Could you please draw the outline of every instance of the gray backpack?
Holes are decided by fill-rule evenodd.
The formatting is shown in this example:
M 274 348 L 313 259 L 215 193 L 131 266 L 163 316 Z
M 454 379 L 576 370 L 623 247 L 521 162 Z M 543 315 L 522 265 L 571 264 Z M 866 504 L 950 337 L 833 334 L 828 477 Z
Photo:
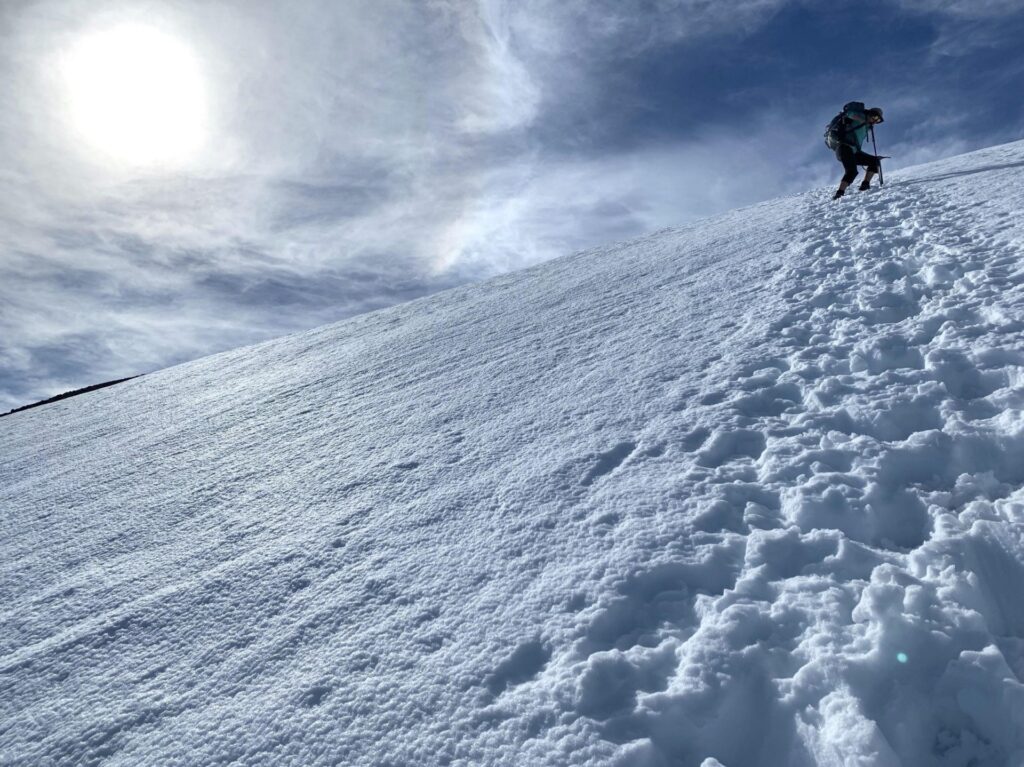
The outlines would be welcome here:
M 849 111 L 857 111 L 864 113 L 866 108 L 864 103 L 854 101 L 844 105 L 842 112 L 835 116 L 827 126 L 824 136 L 825 143 L 831 150 L 836 151 L 844 144 L 843 138 L 846 131 L 845 124 L 846 116 Z

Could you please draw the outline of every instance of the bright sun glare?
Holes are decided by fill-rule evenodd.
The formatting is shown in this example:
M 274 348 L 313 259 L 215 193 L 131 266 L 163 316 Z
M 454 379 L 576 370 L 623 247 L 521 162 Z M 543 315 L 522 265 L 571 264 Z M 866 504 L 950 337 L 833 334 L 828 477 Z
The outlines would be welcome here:
M 73 129 L 86 147 L 130 166 L 182 165 L 196 155 L 206 136 L 206 93 L 197 58 L 189 48 L 177 39 L 152 27 L 138 24 L 126 24 L 84 36 L 65 55 L 62 62 L 62 73 L 66 87 Z

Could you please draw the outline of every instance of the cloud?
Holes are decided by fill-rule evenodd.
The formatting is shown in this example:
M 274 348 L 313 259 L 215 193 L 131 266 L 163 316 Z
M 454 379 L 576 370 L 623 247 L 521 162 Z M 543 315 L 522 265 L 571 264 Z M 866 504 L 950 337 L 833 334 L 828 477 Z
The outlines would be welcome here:
M 351 196 L 344 187 L 327 188 L 284 182 L 260 186 L 262 200 L 236 198 L 243 191 L 253 195 L 251 178 L 203 182 L 191 181 L 174 190 L 163 182 L 156 193 L 142 187 L 84 207 L 65 206 L 59 216 L 48 210 L 18 227 L 0 229 L 0 386 L 12 407 L 28 392 L 50 394 L 78 386 L 84 374 L 92 381 L 151 370 L 176 362 L 406 301 L 474 278 L 465 269 L 437 275 L 422 254 L 411 247 L 403 254 L 401 244 L 413 244 L 410 231 L 386 228 L 394 203 L 380 204 L 371 191 Z M 323 216 L 310 214 L 314 205 L 348 208 L 349 220 L 333 209 Z M 0 218 L 13 219 L 2 207 Z
M 635 237 L 654 230 L 677 225 L 771 197 L 804 190 L 828 180 L 827 155 L 787 129 L 777 113 L 765 113 L 759 120 L 765 127 L 752 142 L 750 134 L 734 130 L 665 145 L 649 146 L 613 155 L 539 161 L 528 169 L 519 165 L 492 173 L 484 192 L 443 233 L 448 247 L 441 250 L 452 261 L 498 271 L 512 270 L 561 255 Z M 782 173 L 774 156 L 763 151 L 765 144 L 775 146 L 779 154 L 791 158 L 788 166 Z
M 1018 0 L 896 0 L 903 9 L 924 13 L 941 13 L 959 17 L 976 18 L 994 18 L 1006 15 L 1020 14 L 1021 6 Z
M 466 42 L 476 54 L 476 70 L 467 78 L 472 82 L 467 89 L 466 110 L 457 122 L 458 129 L 470 133 L 490 133 L 506 131 L 528 126 L 536 118 L 540 96 L 539 87 L 514 49 L 509 10 L 502 0 L 480 0 L 477 6 L 461 3 L 456 4 L 435 2 L 434 7 L 455 18 Z
M 558 57 L 570 53 L 577 55 L 587 51 L 591 55 L 633 57 L 652 47 L 697 38 L 717 35 L 740 38 L 750 33 L 792 0 L 737 0 L 728 4 L 709 0 L 637 0 L 622 2 L 611 0 L 569 0 L 565 3 L 554 0 L 524 0 L 515 3 L 507 0 L 505 6 L 510 22 L 524 44 L 533 52 L 541 52 Z

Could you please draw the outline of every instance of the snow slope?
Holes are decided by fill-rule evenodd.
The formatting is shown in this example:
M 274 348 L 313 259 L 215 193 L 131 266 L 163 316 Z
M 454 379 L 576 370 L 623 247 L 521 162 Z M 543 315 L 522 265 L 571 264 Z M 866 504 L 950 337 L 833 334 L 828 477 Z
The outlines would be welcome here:
M 0 763 L 43 765 L 692 765 L 997 766 L 1024 764 L 1024 242 L 1023 141 L 893 175 L 886 188 L 832 202 L 826 189 L 768 203 L 305 333 L 198 361 L 0 420 L 0 610 Z

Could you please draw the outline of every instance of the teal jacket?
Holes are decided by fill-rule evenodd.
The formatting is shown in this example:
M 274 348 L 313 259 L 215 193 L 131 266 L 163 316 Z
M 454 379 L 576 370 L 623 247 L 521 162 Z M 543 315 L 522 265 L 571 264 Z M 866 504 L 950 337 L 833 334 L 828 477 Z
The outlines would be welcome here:
M 868 136 L 869 126 L 867 116 L 863 111 L 850 109 L 845 112 L 844 130 L 841 136 L 841 142 L 855 148 L 860 151 L 864 142 Z

